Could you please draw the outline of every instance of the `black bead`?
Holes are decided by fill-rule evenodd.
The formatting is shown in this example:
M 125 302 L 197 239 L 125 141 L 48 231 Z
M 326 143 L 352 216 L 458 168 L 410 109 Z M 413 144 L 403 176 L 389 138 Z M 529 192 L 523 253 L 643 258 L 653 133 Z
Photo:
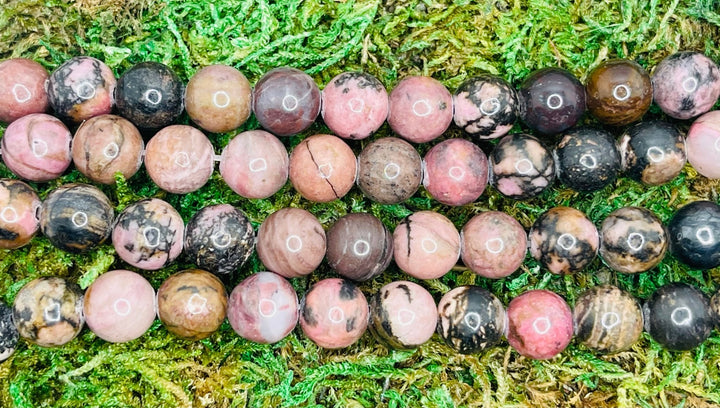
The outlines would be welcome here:
M 714 202 L 706 201 L 697 201 L 686 205 L 676 212 L 668 226 L 668 230 L 670 241 L 670 250 L 678 259 L 689 266 L 699 269 L 710 269 L 720 266 L 720 206 Z
M 136 65 L 121 76 L 118 81 L 115 96 L 117 109 L 120 115 L 128 119 L 139 128 L 146 130 L 155 130 L 173 124 L 181 114 L 183 110 L 184 87 L 178 76 L 166 65 L 155 62 L 144 62 Z
M 17 346 L 19 335 L 12 319 L 12 308 L 8 306 L 4 303 L 0 302 L 0 362 L 4 361 L 13 354 Z
M 703 343 L 710 335 L 713 325 L 713 321 L 708 297 L 696 288 L 685 283 L 672 283 L 658 288 L 643 306 L 645 329 L 653 339 L 667 349 L 680 351 L 693 349 Z
M 556 134 L 570 128 L 576 124 L 586 110 L 586 95 L 584 87 L 575 76 L 565 70 L 557 68 L 544 68 L 531 73 L 525 80 L 519 90 L 519 98 L 521 102 L 521 117 L 526 124 L 533 129 L 545 134 Z
M 614 182 L 620 170 L 620 157 L 613 138 L 609 133 L 598 129 L 586 128 L 579 128 L 566 133 L 554 151 L 558 178 L 564 185 L 577 191 L 588 192 L 599 190 Z

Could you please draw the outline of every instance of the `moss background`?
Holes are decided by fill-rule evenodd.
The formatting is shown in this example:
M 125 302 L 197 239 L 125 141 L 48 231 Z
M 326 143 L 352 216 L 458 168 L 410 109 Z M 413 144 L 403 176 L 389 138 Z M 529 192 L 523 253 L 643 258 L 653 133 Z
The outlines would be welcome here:
M 499 74 L 517 86 L 531 70 L 552 65 L 569 69 L 582 80 L 601 61 L 615 57 L 631 58 L 649 69 L 670 53 L 680 50 L 702 51 L 717 62 L 720 58 L 720 2 L 716 0 L 529 1 L 339 0 L 333 1 L 127 0 L 0 0 L 0 59 L 28 56 L 52 70 L 72 56 L 89 55 L 103 60 L 119 75 L 136 63 L 152 59 L 169 65 L 186 81 L 198 68 L 218 62 L 239 68 L 253 84 L 269 69 L 287 64 L 307 71 L 321 86 L 344 70 L 364 70 L 376 76 L 390 89 L 405 75 L 431 75 L 453 91 L 463 80 L 483 71 Z M 226 322 L 215 335 L 201 342 L 186 342 L 171 336 L 157 320 L 149 332 L 135 342 L 115 345 L 103 342 L 85 328 L 78 338 L 62 348 L 44 349 L 21 342 L 15 356 L 0 365 L 0 407 L 171 407 L 617 407 L 716 407 L 720 405 L 720 335 L 716 332 L 698 349 L 688 352 L 666 352 L 646 335 L 629 351 L 612 356 L 599 355 L 574 342 L 556 359 L 540 362 L 521 357 L 504 342 L 478 355 L 457 355 L 436 336 L 416 351 L 388 351 L 367 334 L 357 344 L 339 351 L 320 350 L 297 329 L 285 340 L 269 347 L 240 339 Z M 347 212 L 368 211 L 382 219 L 391 229 L 412 211 L 435 210 L 447 215 L 459 229 L 476 213 L 494 208 L 510 213 L 527 228 L 547 208 L 566 204 L 586 212 L 597 225 L 614 209 L 631 205 L 648 207 L 665 221 L 683 204 L 698 199 L 718 200 L 719 183 L 699 176 L 689 167 L 669 185 L 649 188 L 624 178 L 596 194 L 580 194 L 557 186 L 527 202 L 508 201 L 490 187 L 475 204 L 454 208 L 437 204 L 423 189 L 402 205 L 377 205 L 365 199 L 356 187 L 341 201 L 318 205 L 304 200 L 288 185 L 268 200 L 244 200 L 227 188 L 216 171 L 209 183 L 198 192 L 181 196 L 164 193 L 152 184 L 143 170 L 131 179 L 101 188 L 120 209 L 143 197 L 161 197 L 175 206 L 187 221 L 201 206 L 228 202 L 244 210 L 257 227 L 272 211 L 288 206 L 307 208 L 327 227 Z M 661 265 L 646 273 L 630 276 L 614 273 L 597 260 L 582 273 L 563 277 L 550 274 L 529 257 L 512 277 L 495 281 L 478 278 L 460 264 L 443 278 L 422 283 L 437 299 L 454 286 L 473 283 L 490 289 L 505 303 L 526 290 L 545 287 L 562 295 L 571 305 L 584 288 L 603 283 L 613 283 L 644 300 L 661 284 L 680 280 L 697 286 L 710 296 L 719 286 L 720 270 L 691 270 L 669 255 Z M 0 298 L 10 304 L 22 286 L 36 277 L 54 275 L 78 281 L 84 288 L 106 270 L 129 267 L 117 258 L 110 244 L 76 257 L 53 248 L 45 238 L 37 236 L 27 248 L 0 252 Z M 393 280 L 409 278 L 392 266 L 385 274 L 361 285 L 367 295 Z M 168 275 L 193 265 L 182 259 L 158 272 L 143 272 L 156 289 Z M 88 180 L 72 169 L 57 181 L 33 185 L 43 198 L 52 189 L 64 183 Z M 324 263 L 310 278 L 292 280 L 300 295 L 315 281 L 333 275 Z M 242 129 L 228 134 L 209 135 L 218 153 L 237 132 L 259 126 L 253 118 Z M 283 140 L 290 149 L 306 136 L 327 130 L 320 120 L 305 134 Z M 255 256 L 241 270 L 233 284 L 263 267 Z M 451 127 L 446 137 L 465 137 L 457 128 Z M 645 117 L 664 118 L 656 106 Z M 350 143 L 357 154 L 368 141 Z M 0 177 L 13 177 L 1 163 Z M 375 137 L 391 134 L 386 124 Z M 417 146 L 422 155 L 431 145 Z M 686 131 L 689 122 L 675 122 Z M 480 144 L 489 153 L 491 143 Z M 623 129 L 609 128 L 617 136 Z

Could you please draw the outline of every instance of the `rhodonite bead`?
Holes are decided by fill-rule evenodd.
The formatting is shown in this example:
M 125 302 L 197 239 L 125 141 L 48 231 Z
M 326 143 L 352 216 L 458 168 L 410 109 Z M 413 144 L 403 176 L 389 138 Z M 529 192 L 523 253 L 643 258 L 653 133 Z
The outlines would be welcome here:
M 36 192 L 28 185 L 22 181 L 10 179 L 0 179 L 0 249 L 15 249 L 23 246 L 30 242 L 33 237 L 39 229 L 39 210 L 41 202 Z
M 27 341 L 42 347 L 50 347 L 61 346 L 69 342 L 79 334 L 84 324 L 83 305 L 83 293 L 78 285 L 57 277 L 42 277 L 34 280 L 25 285 L 16 295 L 13 305 L 13 321 L 21 337 Z
M 529 233 L 530 245 L 530 251 L 533 257 L 540 262 L 554 274 L 568 274 L 580 271 L 594 259 L 598 253 L 599 239 L 596 227 L 583 213 L 575 209 L 561 206 L 550 209 L 541 215 L 534 223 Z
M 251 275 L 234 288 L 229 298 L 227 313 L 228 321 L 236 333 L 243 338 L 259 343 L 270 344 L 278 342 L 287 336 L 296 327 L 298 320 L 298 300 L 296 292 L 289 282 L 279 275 L 271 272 L 258 272 Z
M 471 78 L 462 83 L 453 96 L 454 112 L 454 123 L 470 135 L 482 139 L 492 139 L 500 137 L 508 133 L 513 126 L 518 115 L 519 103 L 516 91 L 508 82 L 498 76 L 487 74 L 483 74 Z
M 313 272 L 321 263 L 326 251 L 326 236 L 321 224 L 315 216 L 306 210 L 291 207 L 278 210 L 265 219 L 258 230 L 257 239 L 257 252 L 260 259 L 268 270 L 279 274 L 287 278 L 293 278 L 307 275 Z
M 211 142 L 201 131 L 193 127 L 185 125 L 172 125 L 163 129 L 149 140 L 145 153 L 145 167 L 152 181 L 165 191 L 177 194 L 184 194 L 198 190 L 208 181 L 214 169 L 214 151 Z
M 258 199 L 266 198 L 274 194 L 284 186 L 288 179 L 289 169 L 289 160 L 286 148 L 274 135 L 262 130 L 253 130 L 240 133 L 232 139 L 222 152 L 219 169 L 223 179 L 234 192 L 245 198 Z
M 508 276 L 515 272 L 522 264 L 527 252 L 527 235 L 521 224 L 512 217 L 499 211 L 487 211 L 474 216 L 471 220 L 466 223 L 461 232 L 461 256 L 464 264 L 474 272 L 479 275 L 486 278 L 497 279 Z
M 692 268 L 703 269 L 710 269 L 720 266 L 720 205 L 710 201 L 696 201 L 686 205 L 678 210 L 671 219 L 668 225 L 668 233 L 670 240 L 670 250 L 675 257 Z
M 650 77 L 646 71 L 638 64 L 629 60 L 611 60 L 603 63 L 588 74 L 586 89 L 587 93 L 587 104 L 589 112 L 603 123 L 618 126 L 626 125 L 640 119 L 648 109 L 653 99 L 653 88 Z
M 710 179 L 720 179 L 720 111 L 713 111 L 705 114 L 700 117 L 693 123 L 688 132 L 686 140 L 687 157 L 689 162 L 698 173 Z
M 158 316 L 168 331 L 186 340 L 200 340 L 208 337 L 218 329 L 226 317 L 227 299 L 227 294 L 221 281 L 209 272 L 197 269 L 190 269 L 176 273 L 165 280 L 158 290 L 157 297 Z
M 659 288 L 655 291 L 643 306 L 645 329 L 653 339 L 667 349 L 681 351 L 694 349 L 704 342 L 710 335 L 714 324 L 708 297 L 695 287 L 682 283 L 670 283 Z
M 605 353 L 612 354 L 627 350 L 639 339 L 643 329 L 643 314 L 639 303 L 631 294 L 611 285 L 595 286 L 581 294 L 576 301 L 573 314 L 576 328 L 576 337 L 581 343 L 590 348 Z
M 300 316 L 299 320 L 303 333 L 318 346 L 329 349 L 337 349 L 347 347 L 356 342 L 363 334 L 367 328 L 369 311 L 368 302 L 360 289 L 348 280 L 333 278 L 322 280 L 314 284 L 300 302 Z
M 16 350 L 19 337 L 18 331 L 13 322 L 12 317 L 12 308 L 8 306 L 3 302 L 0 302 L 0 362 L 7 360 Z
M 654 69 L 652 79 L 655 103 L 669 116 L 679 119 L 688 119 L 709 111 L 716 102 L 720 96 L 720 71 L 715 63 L 711 59 L 700 53 L 684 51 L 673 54 L 662 60 Z
M 490 292 L 477 286 L 460 286 L 446 293 L 441 299 L 438 305 L 439 318 L 437 331 L 446 343 L 455 350 L 464 354 L 470 354 L 482 351 L 499 343 L 506 329 L 506 314 L 502 302 Z
M 168 67 L 162 63 L 148 61 L 136 65 L 126 72 L 119 78 L 115 95 L 118 114 L 129 120 L 136 126 L 142 130 L 150 130 L 163 128 L 176 122 L 183 110 L 183 96 L 184 90 L 183 85 L 178 76 Z
M 710 307 L 715 327 L 720 327 L 720 290 L 712 296 L 710 303 Z
M 585 111 L 586 107 L 586 100 L 585 89 L 575 76 L 566 70 L 558 68 L 545 68 L 533 72 L 524 80 L 518 92 L 521 105 L 520 111 L 523 121 L 531 128 L 543 134 L 556 134 L 568 129 L 577 123 Z
M 249 118 L 252 107 L 252 89 L 249 82 L 243 74 L 235 68 L 224 65 L 210 65 L 199 70 L 190 78 L 185 91 L 185 103 L 188 116 L 199 126 L 208 131 L 216 133 L 224 133 L 238 128 Z
M 686 162 L 686 154 L 685 141 L 681 133 L 674 125 L 660 121 L 652 121 L 650 122 L 642 122 L 632 126 L 625 131 L 620 139 L 618 148 L 620 152 L 622 167 L 628 176 L 647 185 L 659 185 L 669 182 L 680 173 Z
M 404 281 L 397 281 L 388 284 L 383 287 L 371 298 L 369 328 L 378 341 L 390 348 L 401 349 L 408 349 L 417 347 L 423 344 L 431 338 L 437 327 L 438 310 L 431 294 L 421 286 L 412 282 Z
M 298 144 L 293 150 L 289 160 L 289 178 L 295 189 L 305 198 L 314 202 L 327 202 L 342 198 L 353 186 L 355 181 L 357 161 L 352 149 L 341 139 L 333 135 L 319 134 L 308 137 Z
M 271 69 L 256 83 L 254 93 L 253 109 L 256 117 L 262 127 L 271 133 L 278 136 L 290 136 L 302 132 L 311 126 L 319 114 L 321 105 L 321 94 L 313 79 L 308 75 L 298 69 L 286 67 Z
M 104 193 L 96 187 L 85 184 L 67 184 L 53 190 L 48 194 L 41 207 L 40 214 L 40 227 L 44 236 L 55 246 L 65 251 L 79 253 L 95 247 L 103 242 L 109 237 L 113 227 L 114 219 L 114 212 L 113 205 Z
M 41 182 L 52 180 L 61 176 L 71 163 L 70 147 L 72 136 L 68 129 L 58 118 L 42 113 L 26 115 L 11 123 L 0 140 L 0 146 L 2 150 L 2 159 L 9 169 L 21 178 L 32 181 Z
M 48 98 L 45 88 L 45 84 L 49 77 L 47 70 L 41 65 L 33 60 L 22 58 L 13 58 L 0 63 L 0 122 L 10 123 L 24 116 L 34 113 L 43 113 L 47 111 L 49 104 Z
M 452 222 L 446 217 L 436 212 L 428 211 L 420 211 L 412 214 L 401 221 L 394 230 L 394 259 L 399 268 L 408 274 L 419 279 L 435 279 L 443 276 L 457 263 L 460 253 L 460 235 Z
M 139 169 L 142 163 L 144 144 L 142 137 L 136 127 L 129 121 L 119 116 L 111 115 L 100 115 L 92 118 L 84 122 L 76 132 L 72 144 L 72 157 L 76 168 L 92 181 L 104 184 L 115 184 L 115 173 L 121 173 L 125 179 L 132 177 Z
M 99 337 L 108 342 L 117 343 L 127 342 L 139 338 L 152 326 L 156 315 L 156 304 L 155 291 L 149 282 L 139 274 L 125 270 L 113 270 L 102 274 L 87 288 L 84 298 L 84 314 L 88 327 Z
M 329 266 L 343 277 L 357 281 L 366 281 L 384 272 L 393 258 L 393 238 L 391 233 L 379 219 L 371 214 L 365 213 L 352 213 L 344 216 L 337 220 L 327 231 L 327 248 L 326 255 Z
M 612 135 L 602 130 L 587 128 L 579 128 L 567 132 L 560 141 L 554 151 L 558 179 L 566 186 L 580 192 L 589 192 L 599 190 L 614 182 L 621 168 L 620 156 Z
M 411 197 L 417 190 L 422 180 L 422 159 L 416 150 L 409 143 L 397 138 L 387 137 L 378 139 L 365 147 L 358 157 L 358 176 L 357 183 L 362 192 L 370 199 L 381 204 L 396 204 L 404 201 Z
M 666 231 L 660 219 L 649 210 L 639 207 L 625 207 L 614 211 L 606 217 L 601 226 L 601 234 L 602 238 L 599 253 L 604 262 L 614 270 L 625 273 L 634 273 L 647 271 L 658 265 L 664 257 L 668 244 Z
M 507 338 L 510 345 L 523 356 L 539 360 L 544 360 L 552 358 L 561 353 L 571 341 L 573 334 L 573 316 L 570 308 L 563 298 L 552 292 L 545 290 L 530 290 L 513 299 L 509 304 L 507 309 L 508 321 L 508 329 Z
M 247 217 L 239 210 L 228 204 L 205 206 L 193 216 L 188 223 L 185 232 L 184 247 L 187 257 L 200 268 L 211 272 L 221 277 L 232 277 L 239 267 L 243 265 L 253 252 L 255 244 L 255 235 L 252 225 Z
M 432 197 L 443 204 L 457 206 L 468 204 L 478 199 L 485 189 L 488 181 L 488 161 L 481 149 L 474 144 L 464 139 L 449 139 L 435 145 L 424 157 L 425 169 L 423 184 Z
M 183 245 L 184 226 L 182 218 L 172 206 L 163 200 L 153 198 L 139 201 L 127 207 L 118 217 L 112 233 L 112 242 L 119 257 L 132 266 L 147 270 L 157 270 L 171 263 L 180 255 Z
M 410 142 L 417 143 L 426 143 L 442 135 L 449 126 L 453 118 L 453 105 L 452 96 L 442 83 L 432 78 L 423 76 L 413 76 L 402 79 L 391 92 L 389 98 L 390 102 L 389 109 L 388 123 L 394 132 Z
M 381 82 L 370 74 L 359 72 L 344 72 L 333 78 L 322 91 L 322 106 L 321 113 L 325 123 L 333 133 L 342 138 L 357 140 L 367 138 L 381 127 L 387 118 L 389 109 L 389 101 L 387 91 Z
M 114 105 L 114 94 L 117 82 L 112 71 L 106 64 L 95 58 L 84 56 L 72 58 L 59 67 L 50 75 L 47 87 L 47 91 L 49 102 L 57 116 L 64 120 L 77 123 L 95 116 L 111 113 Z
M 527 199 L 537 196 L 555 181 L 555 162 L 550 152 L 541 141 L 534 137 L 526 134 L 518 133 L 505 136 L 497 143 L 489 156 L 491 165 L 490 182 L 499 192 L 507 197 L 515 199 Z

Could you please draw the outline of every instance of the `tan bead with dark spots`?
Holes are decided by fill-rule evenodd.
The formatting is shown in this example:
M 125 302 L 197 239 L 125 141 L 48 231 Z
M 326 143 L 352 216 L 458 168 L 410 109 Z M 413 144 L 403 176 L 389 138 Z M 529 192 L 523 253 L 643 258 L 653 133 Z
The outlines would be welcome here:
M 421 157 L 415 149 L 407 142 L 401 139 L 392 137 L 384 137 L 376 140 L 365 147 L 358 157 L 358 176 L 357 183 L 362 192 L 371 200 L 383 204 L 395 204 L 400 203 L 413 196 L 419 187 L 423 174 Z
M 547 211 L 536 220 L 529 233 L 530 251 L 534 258 L 539 261 L 551 272 L 557 274 L 567 274 L 577 272 L 581 270 L 592 262 L 598 253 L 599 239 L 597 230 L 593 223 L 581 211 L 568 207 L 556 207 Z
M 221 133 L 230 131 L 239 128 L 249 117 L 251 112 L 252 96 L 252 90 L 250 84 L 244 75 L 235 68 L 224 65 L 211 65 L 200 70 L 194 74 L 188 83 L 185 94 L 186 111 L 192 120 L 202 128 L 210 132 Z
M 591 288 L 585 292 L 577 299 L 574 310 L 574 316 L 576 331 L 576 336 L 580 342 L 592 349 L 606 353 L 617 353 L 629 349 L 639 338 L 643 329 L 643 317 L 641 308 L 637 300 L 630 294 L 614 286 L 608 285 L 604 285 Z
M 650 76 L 639 64 L 629 60 L 610 60 L 595 68 L 588 76 L 586 87 L 588 109 L 597 119 L 606 124 L 620 126 L 628 124 L 638 120 L 643 116 L 650 106 L 653 96 L 653 90 Z
M 667 234 L 661 221 L 650 211 L 644 208 L 636 207 L 624 207 L 612 212 L 603 222 L 601 228 L 601 239 L 600 255 L 606 264 L 614 270 L 625 273 L 634 273 L 647 271 L 658 265 L 662 261 L 668 246 Z

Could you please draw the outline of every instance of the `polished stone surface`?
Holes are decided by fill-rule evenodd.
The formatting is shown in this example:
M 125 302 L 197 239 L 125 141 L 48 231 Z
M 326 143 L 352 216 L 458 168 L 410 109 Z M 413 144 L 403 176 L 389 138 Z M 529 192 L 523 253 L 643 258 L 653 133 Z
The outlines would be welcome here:
M 501 301 L 489 291 L 477 286 L 459 286 L 446 293 L 441 299 L 438 305 L 439 318 L 437 331 L 446 343 L 456 351 L 465 354 L 470 354 L 480 352 L 499 343 L 506 330 L 506 314 L 505 309 Z

